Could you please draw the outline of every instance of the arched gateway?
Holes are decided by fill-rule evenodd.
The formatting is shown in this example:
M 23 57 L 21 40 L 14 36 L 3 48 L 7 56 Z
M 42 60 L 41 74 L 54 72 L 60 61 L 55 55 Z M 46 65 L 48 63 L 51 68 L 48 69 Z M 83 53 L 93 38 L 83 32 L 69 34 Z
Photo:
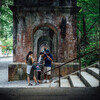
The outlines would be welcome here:
M 54 61 L 58 61 L 58 36 L 57 32 L 58 34 L 56 27 L 48 23 L 45 23 L 38 25 L 33 29 L 32 37 L 33 45 L 32 43 L 34 55 L 34 57 L 36 61 L 38 57 L 40 52 L 43 51 L 44 47 L 45 48 L 49 49 L 52 54 L 53 54 L 54 60 Z
M 14 62 L 24 62 L 25 60 L 26 55 L 28 52 L 28 51 L 32 50 L 34 53 L 35 60 L 37 60 L 38 54 L 44 47 L 47 47 L 53 55 L 54 57 L 54 61 L 63 62 L 67 60 L 75 58 L 77 54 L 77 49 L 76 44 L 77 46 L 76 29 L 76 15 L 79 9 L 80 8 L 75 5 L 77 4 L 76 0 L 28 0 L 24 0 L 24 3 L 23 0 L 14 0 L 14 5 L 12 6 L 10 6 L 10 8 L 13 12 L 13 19 L 14 17 L 13 26 L 14 24 L 13 33 L 13 37 L 14 43 L 13 41 L 14 47 Z

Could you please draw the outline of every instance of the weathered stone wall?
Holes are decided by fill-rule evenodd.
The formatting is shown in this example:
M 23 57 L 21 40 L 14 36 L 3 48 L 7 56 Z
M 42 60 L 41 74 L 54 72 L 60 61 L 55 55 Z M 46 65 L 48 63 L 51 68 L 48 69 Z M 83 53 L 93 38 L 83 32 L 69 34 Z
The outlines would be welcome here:
M 27 67 L 26 64 L 18 63 L 11 63 L 13 64 L 9 64 L 8 69 L 8 81 L 21 80 L 26 80 L 27 79 L 26 68 Z
M 60 76 L 62 77 L 72 73 L 79 70 L 79 63 L 69 63 L 65 65 L 60 68 Z M 58 68 L 54 70 L 52 72 L 52 77 L 59 77 L 59 69 Z M 53 63 L 52 66 L 52 68 L 58 67 L 59 66 L 63 64 L 64 63 Z
M 57 51 L 53 53 L 58 53 L 54 55 L 56 56 L 57 54 L 57 58 L 59 62 L 63 62 L 67 60 L 72 59 L 76 57 L 76 51 L 77 53 L 76 46 L 76 25 L 76 19 L 73 14 L 72 16 L 70 13 L 70 12 L 71 11 L 66 9 L 66 12 L 58 8 L 55 8 L 52 12 L 52 9 L 42 8 L 41 9 L 35 8 L 37 9 L 28 8 L 24 7 L 26 8 L 18 8 L 16 14 L 16 19 L 14 19 L 14 51 L 15 51 L 14 56 L 14 62 L 24 62 L 25 60 L 25 58 L 28 52 L 31 50 L 33 51 L 33 48 L 37 48 L 36 47 L 35 43 L 32 42 L 35 41 L 41 36 L 42 33 L 36 33 L 39 28 L 44 27 L 48 27 L 53 30 L 56 36 L 57 37 L 55 37 L 57 41 L 56 45 Z M 66 34 L 65 38 L 62 38 L 60 32 L 61 31 L 59 26 L 61 22 L 63 16 L 64 17 L 65 17 L 67 21 L 66 30 Z M 34 38 L 35 34 L 39 34 L 39 35 Z M 35 56 L 35 61 L 36 59 L 36 54 Z M 17 23 L 16 21 L 17 18 Z M 38 13 L 37 11 L 38 9 Z M 34 40 L 35 38 L 36 40 Z

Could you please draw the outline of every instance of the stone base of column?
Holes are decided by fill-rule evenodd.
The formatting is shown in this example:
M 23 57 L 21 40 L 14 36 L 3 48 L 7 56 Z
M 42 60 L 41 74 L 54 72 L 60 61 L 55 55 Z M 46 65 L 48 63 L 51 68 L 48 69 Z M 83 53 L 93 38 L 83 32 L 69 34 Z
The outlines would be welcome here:
M 9 64 L 8 67 L 8 81 L 25 80 L 27 79 L 27 77 L 26 71 L 27 65 L 24 63 L 11 63 L 13 64 Z M 67 64 L 62 67 L 61 68 L 61 72 L 60 76 L 63 76 L 62 77 L 72 73 L 78 70 L 79 66 L 79 64 L 77 63 L 71 63 Z M 55 69 L 57 70 L 54 70 L 50 73 L 52 73 L 51 78 L 56 77 L 58 77 L 59 75 L 59 69 Z M 52 66 L 52 68 L 56 67 L 64 63 L 53 63 Z M 33 79 L 33 70 L 31 70 L 31 75 L 30 79 Z M 37 78 L 37 72 L 35 69 L 35 74 Z M 43 76 L 45 75 L 41 75 L 41 79 L 43 79 Z
M 67 64 L 63 66 L 60 68 L 61 70 L 60 76 L 62 77 L 72 73 L 78 70 L 79 66 L 79 63 L 70 63 L 68 64 Z M 55 69 L 57 70 L 53 70 L 52 73 L 52 77 L 58 77 L 59 75 L 59 69 Z M 63 64 L 64 63 L 53 63 L 52 66 L 52 68 L 56 67 Z
M 11 63 L 13 64 L 9 64 L 8 67 L 8 81 L 22 80 L 26 80 L 27 78 L 26 69 L 27 65 L 23 63 Z

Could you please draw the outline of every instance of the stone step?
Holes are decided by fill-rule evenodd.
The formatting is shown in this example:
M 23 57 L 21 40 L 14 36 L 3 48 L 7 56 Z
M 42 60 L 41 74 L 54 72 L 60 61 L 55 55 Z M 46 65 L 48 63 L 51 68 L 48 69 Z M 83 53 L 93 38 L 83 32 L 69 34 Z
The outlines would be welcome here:
M 56 87 L 58 88 L 0 88 L 0 100 L 99 100 L 100 98 L 100 89 L 99 87 L 93 88 L 60 88 Z
M 81 75 L 81 79 L 83 82 L 87 87 L 95 87 L 99 86 L 99 79 L 98 81 L 95 77 L 88 73 L 84 71 L 82 72 L 81 73 L 80 77 Z
M 70 75 L 69 77 L 71 85 L 73 86 L 71 87 L 87 87 L 85 85 L 80 79 L 77 75 Z
M 61 79 L 60 84 L 61 82 L 61 87 L 71 87 L 68 79 Z
M 100 65 L 98 64 L 95 66 L 99 69 L 100 69 Z
M 88 68 L 85 70 L 96 78 L 99 79 L 99 69 L 97 68 Z
M 50 85 L 50 87 L 59 87 L 59 83 L 57 81 L 56 83 L 52 82 Z

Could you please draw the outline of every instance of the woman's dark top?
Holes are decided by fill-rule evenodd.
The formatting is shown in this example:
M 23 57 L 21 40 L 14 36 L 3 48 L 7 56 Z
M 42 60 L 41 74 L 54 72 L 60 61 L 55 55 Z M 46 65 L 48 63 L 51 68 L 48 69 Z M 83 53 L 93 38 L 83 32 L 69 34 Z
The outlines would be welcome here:
M 32 65 L 32 62 L 31 57 L 28 57 L 27 65 Z

